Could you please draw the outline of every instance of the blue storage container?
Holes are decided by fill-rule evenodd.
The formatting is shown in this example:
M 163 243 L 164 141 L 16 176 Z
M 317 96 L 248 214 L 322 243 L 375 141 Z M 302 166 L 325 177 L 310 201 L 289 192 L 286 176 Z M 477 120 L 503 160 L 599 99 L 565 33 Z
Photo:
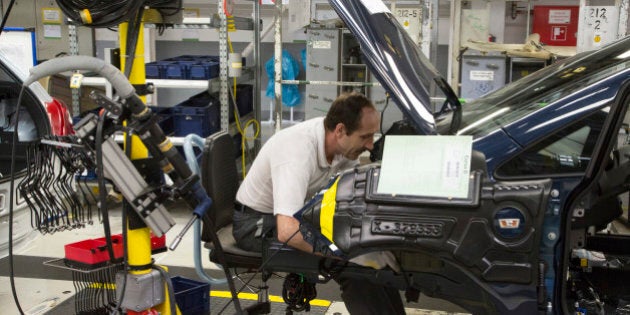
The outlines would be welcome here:
M 203 62 L 207 65 L 208 69 L 208 73 L 209 79 L 215 78 L 219 76 L 220 68 L 220 64 L 218 60 L 214 61 L 213 60 L 210 60 Z
M 179 276 L 171 277 L 176 302 L 182 314 L 183 315 L 205 315 L 210 314 L 210 296 L 209 298 L 210 285 L 207 283 L 197 281 L 185 278 Z
M 167 68 L 172 65 L 178 66 L 175 62 L 171 61 L 156 61 L 145 64 L 145 74 L 146 78 L 157 79 L 166 79 Z M 176 72 L 175 72 L 175 76 L 182 76 Z M 175 70 L 170 70 L 173 71 Z
M 206 80 L 210 78 L 209 73 L 209 69 L 207 65 L 201 63 L 197 63 L 190 66 L 189 71 L 189 79 L 194 80 Z
M 162 70 L 160 66 L 157 62 L 150 62 L 145 64 L 145 74 L 146 78 L 157 79 L 161 79 L 162 77 Z
M 219 56 L 205 55 L 184 55 L 148 63 L 145 66 L 146 77 L 154 79 L 179 79 L 206 80 L 218 77 L 220 70 L 220 60 Z M 245 58 L 242 59 L 243 66 L 245 66 Z
M 176 62 L 173 62 L 165 66 L 165 74 L 164 78 L 167 79 L 187 79 L 187 66 Z
M 164 133 L 164 134 L 168 136 L 174 134 L 174 122 L 171 108 L 167 107 L 149 106 L 152 112 L 156 114 L 158 118 L 158 124 Z
M 203 92 L 194 96 L 183 102 L 172 107 L 172 114 L 174 122 L 175 136 L 185 136 L 192 133 L 196 134 L 202 137 L 206 137 L 213 133 L 219 131 L 220 125 L 220 107 L 218 99 L 207 92 Z
M 190 66 L 189 69 L 189 79 L 196 80 L 206 80 L 218 77 L 219 73 L 219 63 L 214 61 L 208 61 L 202 60 L 197 63 Z

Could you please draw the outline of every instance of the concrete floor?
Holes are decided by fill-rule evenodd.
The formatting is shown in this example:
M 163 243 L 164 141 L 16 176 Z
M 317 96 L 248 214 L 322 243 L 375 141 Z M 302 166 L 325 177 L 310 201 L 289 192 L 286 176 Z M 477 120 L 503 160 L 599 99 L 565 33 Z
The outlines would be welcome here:
M 77 291 L 72 281 L 73 271 L 51 266 L 47 262 L 64 257 L 64 245 L 82 240 L 103 237 L 102 224 L 96 224 L 84 228 L 44 235 L 34 232 L 28 240 L 14 251 L 15 288 L 22 310 L 27 314 L 33 315 L 38 314 L 62 315 L 75 313 L 74 298 Z M 193 265 L 192 228 L 176 250 L 153 255 L 157 264 L 169 267 L 169 276 L 177 275 L 198 281 Z M 339 315 L 348 314 L 339 296 L 339 289 L 335 282 L 331 281 L 317 286 L 317 302 L 309 314 L 331 314 Z M 440 300 L 421 296 L 420 302 L 407 304 L 407 314 L 453 314 L 464 311 L 456 305 Z M 5 315 L 19 314 L 12 295 L 9 277 L 9 258 L 0 259 L 0 314 Z M 174 239 L 190 216 L 190 212 L 180 205 L 175 203 L 167 205 L 177 224 L 167 234 L 167 245 Z M 285 314 L 285 307 L 281 297 L 282 278 L 274 277 L 269 282 L 273 314 Z M 224 296 L 229 295 L 227 285 L 218 285 L 211 288 L 211 314 L 219 314 L 220 309 L 230 300 Z M 113 234 L 120 233 L 122 228 L 121 210 L 115 207 L 110 213 L 110 220 Z M 206 272 L 215 277 L 220 277 L 224 274 L 217 266 L 207 260 L 207 250 L 203 249 L 202 258 Z M 255 296 L 250 295 L 241 298 L 243 305 L 248 305 Z M 226 308 L 225 314 L 232 314 L 234 309 L 231 305 Z

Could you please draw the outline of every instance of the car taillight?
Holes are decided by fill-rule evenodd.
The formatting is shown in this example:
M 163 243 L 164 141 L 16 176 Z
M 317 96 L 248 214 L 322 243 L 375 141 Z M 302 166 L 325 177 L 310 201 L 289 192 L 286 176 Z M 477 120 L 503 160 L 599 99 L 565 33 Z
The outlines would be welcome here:
M 51 102 L 46 102 L 46 108 L 49 118 L 53 135 L 60 136 L 74 134 L 71 117 L 69 112 L 65 104 L 61 101 L 57 99 L 53 98 Z

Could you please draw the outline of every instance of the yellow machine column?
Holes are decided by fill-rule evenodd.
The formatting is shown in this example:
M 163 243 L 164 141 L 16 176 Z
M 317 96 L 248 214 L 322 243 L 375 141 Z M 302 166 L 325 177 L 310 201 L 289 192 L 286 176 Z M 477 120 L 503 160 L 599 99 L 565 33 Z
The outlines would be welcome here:
M 130 269 L 129 273 L 133 275 L 146 275 L 155 271 L 152 269 L 151 240 L 151 233 L 149 228 L 144 225 L 136 212 L 128 205 L 123 205 L 123 210 L 128 215 L 127 230 L 127 261 Z M 142 86 L 146 84 L 144 52 L 144 25 L 140 22 L 134 55 L 128 57 L 127 37 L 131 30 L 128 23 L 123 23 L 119 25 L 119 34 L 121 65 L 121 72 L 125 73 L 125 66 L 128 58 L 134 58 L 129 77 L 130 83 L 135 86 Z M 130 145 L 130 156 L 132 160 L 144 159 L 148 157 L 148 151 L 138 136 L 132 135 L 130 143 L 125 140 L 125 146 Z M 152 307 L 163 315 L 172 315 L 171 308 L 166 282 L 164 285 L 164 299 L 162 303 Z M 130 310 L 134 313 L 144 314 L 140 310 Z M 146 96 L 140 95 L 143 102 L 146 102 Z M 130 139 L 126 135 L 125 139 Z M 176 314 L 180 314 L 179 309 Z

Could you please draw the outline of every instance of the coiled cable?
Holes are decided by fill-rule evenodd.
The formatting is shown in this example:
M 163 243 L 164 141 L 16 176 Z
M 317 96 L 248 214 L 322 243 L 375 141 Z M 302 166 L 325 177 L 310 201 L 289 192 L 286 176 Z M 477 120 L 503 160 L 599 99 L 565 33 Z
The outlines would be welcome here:
M 282 296 L 284 301 L 287 305 L 287 310 L 299 312 L 304 310 L 306 311 L 310 311 L 310 301 L 314 299 L 317 294 L 315 284 L 305 280 L 303 276 L 293 273 L 289 273 L 285 279 L 282 290 Z

